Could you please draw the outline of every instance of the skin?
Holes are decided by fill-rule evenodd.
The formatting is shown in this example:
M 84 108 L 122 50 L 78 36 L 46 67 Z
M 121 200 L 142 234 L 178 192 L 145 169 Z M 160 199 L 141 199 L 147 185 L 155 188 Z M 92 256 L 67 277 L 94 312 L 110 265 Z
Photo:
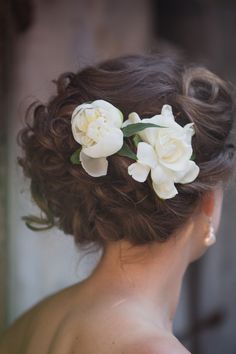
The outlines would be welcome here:
M 100 262 L 87 279 L 63 290 L 45 299 L 21 316 L 5 332 L 0 344 L 0 354 L 128 354 L 180 354 L 189 353 L 174 336 L 172 330 L 174 317 L 179 298 L 183 277 L 188 265 L 203 255 L 207 248 L 204 241 L 207 235 L 207 219 L 212 216 L 212 223 L 216 233 L 220 224 L 221 210 L 223 198 L 223 191 L 220 186 L 213 191 L 206 193 L 197 211 L 182 228 L 165 243 L 131 247 L 130 243 L 126 241 L 112 242 L 107 244 Z

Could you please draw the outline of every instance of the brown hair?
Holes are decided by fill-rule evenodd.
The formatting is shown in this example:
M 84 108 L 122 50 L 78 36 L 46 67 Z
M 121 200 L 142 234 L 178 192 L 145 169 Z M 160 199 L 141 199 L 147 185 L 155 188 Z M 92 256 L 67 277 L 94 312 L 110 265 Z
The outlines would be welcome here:
M 232 87 L 213 73 L 202 67 L 184 62 L 181 58 L 172 57 L 161 54 L 153 55 L 131 55 L 110 60 L 86 68 L 76 73 L 63 73 L 56 82 L 57 93 L 47 104 L 37 103 L 31 106 L 26 116 L 26 125 L 18 132 L 18 141 L 24 153 L 22 157 L 18 157 L 18 163 L 23 167 L 24 173 L 31 181 L 31 193 L 33 199 L 46 216 L 39 218 L 34 216 L 24 217 L 27 225 L 40 224 L 44 229 L 55 225 L 65 233 L 73 235 L 77 244 L 86 245 L 93 243 L 103 247 L 107 241 L 126 239 L 133 244 L 144 244 L 155 241 L 165 241 L 194 213 L 203 195 L 220 183 L 226 184 L 233 175 L 235 164 L 235 147 L 228 141 L 231 133 L 235 108 Z M 195 134 L 192 139 L 193 150 L 195 154 L 195 161 L 200 168 L 200 173 L 193 182 L 186 184 L 176 184 L 179 193 L 171 199 L 162 200 L 155 194 L 149 177 L 145 183 L 136 182 L 127 172 L 128 165 L 134 161 L 116 154 L 109 157 L 109 170 L 106 176 L 97 178 L 91 177 L 81 167 L 70 162 L 70 156 L 78 147 L 78 143 L 74 140 L 71 130 L 71 114 L 75 107 L 79 104 L 97 99 L 107 100 L 122 111 L 126 120 L 129 113 L 135 111 L 143 118 L 159 114 L 164 103 L 170 104 L 176 117 L 176 122 L 183 126 L 187 123 L 194 122 Z M 129 147 L 134 148 L 131 142 Z

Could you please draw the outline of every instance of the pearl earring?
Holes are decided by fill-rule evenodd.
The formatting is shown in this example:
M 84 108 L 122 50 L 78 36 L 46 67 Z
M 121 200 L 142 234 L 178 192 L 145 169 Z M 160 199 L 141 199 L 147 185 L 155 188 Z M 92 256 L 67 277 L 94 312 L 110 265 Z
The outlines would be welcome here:
M 212 245 L 216 242 L 216 238 L 213 225 L 212 224 L 212 218 L 209 218 L 209 228 L 207 237 L 204 240 L 205 245 L 208 247 Z

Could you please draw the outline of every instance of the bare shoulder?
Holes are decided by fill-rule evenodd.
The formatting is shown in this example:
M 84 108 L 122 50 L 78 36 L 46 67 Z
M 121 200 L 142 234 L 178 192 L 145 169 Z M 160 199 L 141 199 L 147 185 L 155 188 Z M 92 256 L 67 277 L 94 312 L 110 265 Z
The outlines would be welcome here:
M 135 342 L 130 343 L 122 348 L 120 354 L 191 354 L 175 337 L 170 335 L 171 336 L 152 336 L 144 338 Z
M 62 312 L 66 310 L 64 305 L 65 301 L 64 300 L 68 291 L 70 294 L 73 288 L 72 286 L 61 290 L 44 298 L 23 313 L 10 325 L 5 330 L 0 337 L 0 354 L 7 354 L 18 353 L 17 348 L 23 347 L 27 346 L 27 343 L 31 341 L 31 333 L 33 337 L 35 333 L 40 332 L 40 334 L 44 334 L 44 336 L 52 334 L 53 331 L 59 321 L 61 317 Z M 14 338 L 14 341 L 11 339 Z
M 28 311 L 24 313 L 20 316 L 7 328 L 4 331 L 1 335 L 0 340 L 0 353 L 3 354 L 8 354 L 15 353 L 15 350 L 13 344 L 12 338 L 14 338 L 14 341 L 19 347 L 21 343 L 26 330 L 27 330 L 29 322 L 30 322 L 31 314 L 33 310 L 28 310 Z
M 23 344 L 24 339 L 28 330 L 28 328 L 32 327 L 33 322 L 35 317 L 37 317 L 37 314 L 39 309 L 44 307 L 45 300 L 32 307 L 23 313 L 17 318 L 16 318 L 12 324 L 7 327 L 1 335 L 0 340 L 0 353 L 7 354 L 15 353 L 16 351 L 15 346 L 21 347 Z M 12 340 L 14 337 L 14 341 Z

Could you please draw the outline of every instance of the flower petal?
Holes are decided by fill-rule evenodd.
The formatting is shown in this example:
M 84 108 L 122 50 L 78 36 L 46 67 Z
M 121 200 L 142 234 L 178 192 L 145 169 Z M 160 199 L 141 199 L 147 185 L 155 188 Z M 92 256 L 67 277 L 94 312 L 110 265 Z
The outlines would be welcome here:
M 128 126 L 130 124 L 140 123 L 141 121 L 140 117 L 139 116 L 136 112 L 133 112 L 129 114 L 128 119 L 123 122 L 122 127 L 122 128 Z
M 193 125 L 194 127 L 194 123 L 190 123 L 186 124 L 183 128 L 185 135 L 185 139 L 186 143 L 191 144 L 191 140 L 192 136 L 196 133 L 195 132 Z
M 172 107 L 170 105 L 166 104 L 164 105 L 163 105 L 161 113 L 162 116 L 171 121 L 175 121 L 174 115 L 173 114 Z
M 157 165 L 156 168 L 151 170 L 151 176 L 153 183 L 153 187 L 156 193 L 160 198 L 164 199 L 168 199 L 174 197 L 178 192 L 174 184 L 174 172 L 160 165 Z
M 157 139 L 158 133 L 158 129 L 163 129 L 161 128 L 157 128 L 153 127 L 151 128 L 147 128 L 137 133 L 141 138 L 143 141 L 148 143 L 154 146 Z M 155 116 L 151 118 L 146 118 L 142 119 L 142 122 L 145 123 L 151 123 L 159 125 L 161 125 L 160 121 L 157 121 L 156 116 Z
M 151 177 L 153 182 L 157 184 L 161 184 L 167 181 L 173 181 L 174 177 L 174 174 L 172 170 L 170 170 L 159 164 L 157 164 L 155 168 L 151 169 Z
M 150 167 L 149 167 L 138 162 L 132 163 L 134 164 L 129 165 L 128 170 L 128 174 L 132 176 L 133 178 L 134 179 L 139 182 L 144 182 L 147 178 L 148 175 L 150 171 Z
M 142 139 L 142 140 L 147 142 L 154 146 L 156 143 L 158 139 L 159 132 L 161 132 L 165 133 L 165 130 L 170 128 L 174 129 L 175 133 L 175 135 L 178 134 L 184 135 L 183 134 L 182 130 L 184 129 L 175 122 L 167 117 L 163 117 L 162 115 L 156 115 L 154 116 L 150 118 L 146 118 L 142 119 L 143 124 L 144 123 L 152 123 L 160 126 L 162 127 L 157 127 L 147 128 L 142 131 L 138 133 Z
M 99 158 L 92 158 L 86 155 L 82 150 L 80 153 L 80 159 L 82 166 L 86 172 L 90 175 L 94 177 L 98 177 L 103 176 L 107 174 L 108 164 L 108 162 L 106 158 L 105 157 Z
M 176 146 L 176 149 L 172 156 L 167 159 L 163 157 L 158 157 L 162 165 L 169 169 L 173 170 L 174 171 L 180 171 L 185 169 L 188 162 L 192 155 L 193 149 L 192 151 L 192 146 L 184 143 L 185 142 L 179 142 L 178 146 Z M 159 140 L 156 145 L 155 149 L 157 152 L 162 150 L 164 149 L 159 146 Z M 167 147 L 168 149 L 168 144 Z
M 120 150 L 123 144 L 123 134 L 122 132 L 119 128 L 111 127 L 110 131 L 105 134 L 99 142 L 91 146 L 87 147 L 83 147 L 83 150 L 85 154 L 91 157 L 95 158 L 106 157 L 111 155 L 115 153 Z
M 76 107 L 72 113 L 72 119 L 71 117 L 72 121 L 73 121 L 77 114 L 82 112 L 83 110 L 88 108 L 89 109 L 93 108 L 92 104 L 86 103 L 82 103 L 84 104 L 81 104 L 77 106 Z
M 96 100 L 92 103 L 94 107 L 96 107 L 104 109 L 108 114 L 106 113 L 107 118 L 109 117 L 111 121 L 114 125 L 115 127 L 120 128 L 122 124 L 123 120 L 123 115 L 121 111 L 113 105 L 110 103 L 104 100 Z
M 175 181 L 175 182 L 185 184 L 185 183 L 189 183 L 196 179 L 200 171 L 200 170 L 199 166 L 194 162 L 195 161 L 189 160 L 185 170 L 180 172 L 176 174 Z
M 142 164 L 144 164 L 152 168 L 154 168 L 155 167 L 157 163 L 157 159 L 155 151 L 153 147 L 149 144 L 145 142 L 139 142 L 137 148 L 137 154 L 138 162 Z
M 163 199 L 169 199 L 175 196 L 178 192 L 173 182 L 174 181 L 167 180 L 166 182 L 155 184 L 157 183 L 153 183 L 153 186 L 154 190 L 159 197 Z

